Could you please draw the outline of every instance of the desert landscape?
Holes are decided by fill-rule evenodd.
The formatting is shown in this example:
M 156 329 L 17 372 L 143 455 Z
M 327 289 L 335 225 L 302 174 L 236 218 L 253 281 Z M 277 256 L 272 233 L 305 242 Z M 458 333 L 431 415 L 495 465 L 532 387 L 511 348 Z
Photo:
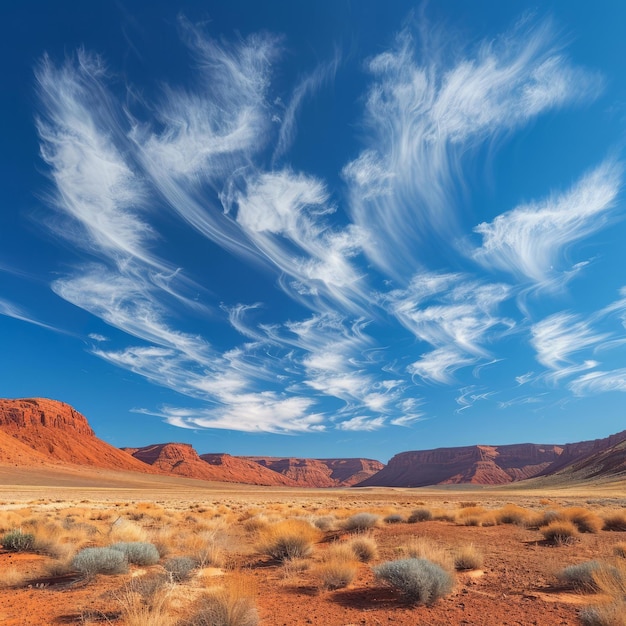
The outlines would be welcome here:
M 468 448 L 400 454 L 386 466 L 371 460 L 242 459 L 215 454 L 197 455 L 190 446 L 163 444 L 120 451 L 95 436 L 85 417 L 64 403 L 42 399 L 0 400 L 1 475 L 0 500 L 0 622 L 7 625 L 112 624 L 123 626 L 207 625 L 228 626 L 317 624 L 343 626 L 354 624 L 613 625 L 624 624 L 626 580 L 626 498 L 624 494 L 624 435 L 582 444 L 519 447 L 478 446 L 480 459 Z M 386 482 L 419 481 L 424 472 L 441 480 L 428 486 L 384 486 Z M 382 486 L 369 486 L 380 472 Z M 392 476 L 395 462 L 403 469 Z M 345 484 L 330 484 L 331 476 Z

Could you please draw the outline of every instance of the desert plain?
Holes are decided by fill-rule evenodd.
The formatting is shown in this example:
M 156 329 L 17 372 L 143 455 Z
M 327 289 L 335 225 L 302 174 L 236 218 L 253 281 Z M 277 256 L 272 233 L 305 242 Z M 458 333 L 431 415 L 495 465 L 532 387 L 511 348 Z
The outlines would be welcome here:
M 504 487 L 442 486 L 427 488 L 372 488 L 308 489 L 243 485 L 89 468 L 20 468 L 4 466 L 0 472 L 0 533 L 16 531 L 34 537 L 28 550 L 3 549 L 0 553 L 0 623 L 10 626 L 109 624 L 130 625 L 247 624 L 348 626 L 353 625 L 509 625 L 622 624 L 623 593 L 626 582 L 626 501 L 623 481 L 618 480 L 572 485 L 512 484 Z M 381 563 L 414 557 L 430 559 L 449 574 L 453 585 L 439 597 L 418 601 L 374 574 Z M 75 570 L 76 554 L 87 547 L 106 547 L 115 543 L 152 544 L 158 551 L 156 563 L 132 564 L 119 574 Z M 546 534 L 546 527 L 559 521 L 573 524 L 575 530 L 557 537 Z M 276 550 L 276 538 L 282 536 L 285 545 L 293 547 L 293 553 Z M 588 569 L 563 574 L 566 567 L 594 562 Z M 588 571 L 596 568 L 612 572 L 610 582 Z

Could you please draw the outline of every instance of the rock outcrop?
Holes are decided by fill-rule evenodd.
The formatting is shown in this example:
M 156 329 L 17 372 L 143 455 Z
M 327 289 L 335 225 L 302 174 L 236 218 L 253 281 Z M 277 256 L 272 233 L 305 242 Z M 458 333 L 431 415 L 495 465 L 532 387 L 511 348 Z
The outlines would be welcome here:
M 373 476 L 361 482 L 359 486 L 388 486 L 415 487 L 439 484 L 460 484 L 465 483 L 489 485 L 504 484 L 538 475 L 558 459 L 564 448 L 555 445 L 517 444 L 515 445 L 491 446 L 482 445 L 408 452 L 404 452 L 394 456 L 385 468 Z
M 603 439 L 560 445 L 521 444 L 494 446 L 482 445 L 407 452 L 398 454 L 391 459 L 386 467 L 376 474 L 361 482 L 358 486 L 381 486 L 416 487 L 440 484 L 464 484 L 498 485 L 535 477 L 572 474 L 581 479 L 626 472 L 626 431 Z
M 131 471 L 147 471 L 142 463 L 96 437 L 87 420 L 84 416 L 67 404 L 49 399 L 31 398 L 29 399 L 0 399 L 0 462 L 20 465 L 65 464 Z M 155 473 L 154 468 L 148 472 Z
M 373 460 L 356 458 L 336 459 L 318 459 L 275 457 L 246 457 L 246 458 L 288 478 L 301 487 L 316 487 L 321 488 L 351 486 L 374 474 L 384 467 L 383 463 Z
M 279 474 L 250 461 L 226 454 L 209 454 L 199 455 L 191 445 L 186 443 L 165 443 L 136 448 L 124 448 L 123 450 L 131 455 L 136 459 L 167 474 L 210 481 L 242 483 L 246 484 L 270 486 L 297 486 L 294 482 Z

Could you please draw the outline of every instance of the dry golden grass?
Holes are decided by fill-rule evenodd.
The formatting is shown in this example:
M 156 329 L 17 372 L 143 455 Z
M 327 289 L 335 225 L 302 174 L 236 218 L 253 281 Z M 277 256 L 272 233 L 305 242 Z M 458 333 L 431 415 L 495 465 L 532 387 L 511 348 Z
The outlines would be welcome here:
M 474 570 L 479 569 L 483 566 L 484 558 L 483 554 L 472 544 L 468 544 L 455 549 L 453 553 L 454 565 L 456 570 Z
M 562 545 L 570 543 L 576 539 L 578 535 L 577 527 L 570 521 L 566 520 L 557 520 L 540 529 L 546 541 L 548 541 L 556 545 Z
M 626 558 L 626 542 L 618 542 L 618 543 L 614 545 L 613 552 L 615 555 L 621 558 Z
M 141 581 L 138 585 L 136 581 L 132 581 L 124 586 L 116 595 L 116 599 L 126 626 L 172 626 L 176 623 L 170 614 L 170 590 L 163 580 L 151 585 L 149 581 Z
M 361 562 L 368 563 L 378 557 L 378 549 L 376 541 L 372 537 L 364 536 L 360 537 L 355 537 L 348 541 L 347 544 L 348 548 L 352 551 L 354 557 Z
M 404 555 L 411 558 L 426 559 L 441 566 L 445 570 L 449 572 L 454 572 L 455 568 L 454 560 L 450 552 L 432 539 L 424 536 L 417 536 L 412 538 L 409 542 L 400 547 L 400 552 Z
M 522 525 L 526 523 L 530 517 L 531 513 L 526 509 L 514 504 L 506 504 L 504 507 L 494 512 L 497 524 L 513 524 Z
M 15 566 L 11 566 L 1 571 L 0 577 L 0 588 L 6 588 L 17 587 L 23 584 L 27 580 L 27 576 L 16 567 Z
M 604 522 L 599 515 L 583 507 L 569 507 L 562 511 L 564 518 L 569 520 L 574 523 L 580 533 L 581 532 L 596 533 L 602 530 Z
M 626 511 L 618 511 L 605 515 L 604 520 L 604 530 L 613 531 L 626 531 Z
M 188 614 L 180 623 L 184 625 L 195 626 L 256 626 L 259 622 L 254 599 L 255 593 L 254 587 L 250 580 L 239 572 L 228 579 L 222 588 L 209 591 L 204 594 L 189 607 Z
M 259 542 L 257 546 L 258 551 L 280 561 L 296 558 L 301 558 L 311 555 L 313 544 L 321 539 L 322 535 L 321 531 L 304 520 L 292 519 L 287 519 L 271 525 L 261 531 Z
M 325 560 L 313 568 L 312 573 L 317 582 L 319 588 L 330 590 L 334 590 L 344 588 L 351 584 L 357 574 L 358 568 L 358 564 L 352 555 L 352 559 L 341 556 Z
M 111 526 L 109 533 L 108 540 L 110 543 L 121 542 L 125 542 L 148 541 L 149 537 L 148 531 L 135 522 L 129 520 L 124 518 L 118 518 Z

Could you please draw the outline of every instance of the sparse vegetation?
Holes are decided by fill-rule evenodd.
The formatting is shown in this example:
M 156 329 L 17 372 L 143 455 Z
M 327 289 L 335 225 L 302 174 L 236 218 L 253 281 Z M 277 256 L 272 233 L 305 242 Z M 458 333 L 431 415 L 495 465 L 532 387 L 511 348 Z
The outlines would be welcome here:
M 106 547 L 95 547 L 91 548 L 85 548 L 78 553 L 71 562 L 71 568 L 85 575 L 106 574 L 122 574 L 128 572 L 128 562 L 123 552 Z
M 484 558 L 481 552 L 472 544 L 470 544 L 460 547 L 455 550 L 453 555 L 455 568 L 457 570 L 473 570 L 481 568 L 483 564 Z
M 437 564 L 425 559 L 410 558 L 386 562 L 374 568 L 374 572 L 377 579 L 401 592 L 404 597 L 411 603 L 430 605 L 440 598 L 446 596 L 452 591 L 454 580 L 450 573 Z
M 356 537 L 350 540 L 347 545 L 357 560 L 367 563 L 378 557 L 378 550 L 376 542 L 373 538 L 364 536 L 362 537 Z
M 412 511 L 407 521 L 410 523 L 414 523 L 418 522 L 429 521 L 433 519 L 432 513 L 429 509 L 423 508 L 419 508 Z
M 255 604 L 250 592 L 236 580 L 224 588 L 206 593 L 192 605 L 190 618 L 181 623 L 186 626 L 257 626 L 259 619 Z
M 195 560 L 188 557 L 174 557 L 166 560 L 163 564 L 165 570 L 171 578 L 173 582 L 181 582 L 188 579 L 191 575 L 192 571 L 197 568 L 198 564 Z
M 30 533 L 24 533 L 20 528 L 9 532 L 2 536 L 0 542 L 5 550 L 16 552 L 23 552 L 30 551 L 33 549 L 35 541 L 35 536 Z
M 596 533 L 603 529 L 603 521 L 601 517 L 595 513 L 583 507 L 572 507 L 567 509 L 563 512 L 566 519 L 569 519 L 577 528 L 580 533 Z
M 545 540 L 556 545 L 564 545 L 573 542 L 577 538 L 578 534 L 577 528 L 572 522 L 565 520 L 557 520 L 540 529 L 543 535 Z
M 117 550 L 123 553 L 129 563 L 145 566 L 155 564 L 159 562 L 160 556 L 158 551 L 154 544 L 146 542 L 122 542 L 110 545 L 109 547 L 114 550 Z
M 344 529 L 350 532 L 364 532 L 372 529 L 378 525 L 380 521 L 380 516 L 375 514 L 365 512 L 361 512 L 351 516 L 345 520 L 343 525 Z
M 607 515 L 604 519 L 604 530 L 611 531 L 626 532 L 626 512 L 622 511 L 618 511 Z
M 260 552 L 280 561 L 284 561 L 288 559 L 303 558 L 311 554 L 314 542 L 318 541 L 320 537 L 320 531 L 306 521 L 293 519 L 288 519 L 267 527 L 263 532 L 258 548 Z
M 602 567 L 599 561 L 593 560 L 569 566 L 565 568 L 557 574 L 558 581 L 565 586 L 573 588 L 582 591 L 595 591 L 597 587 L 594 576 Z

